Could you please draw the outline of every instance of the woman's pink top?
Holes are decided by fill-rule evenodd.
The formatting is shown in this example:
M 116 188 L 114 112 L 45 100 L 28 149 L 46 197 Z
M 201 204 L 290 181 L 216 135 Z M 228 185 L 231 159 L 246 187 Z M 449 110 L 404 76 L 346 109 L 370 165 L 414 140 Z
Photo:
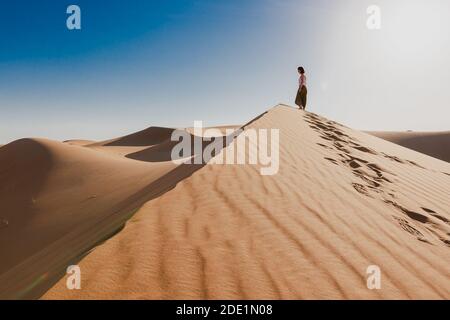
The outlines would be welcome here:
M 305 74 L 301 74 L 299 80 L 299 86 L 300 90 L 304 85 L 306 88 L 306 79 L 307 81 Z

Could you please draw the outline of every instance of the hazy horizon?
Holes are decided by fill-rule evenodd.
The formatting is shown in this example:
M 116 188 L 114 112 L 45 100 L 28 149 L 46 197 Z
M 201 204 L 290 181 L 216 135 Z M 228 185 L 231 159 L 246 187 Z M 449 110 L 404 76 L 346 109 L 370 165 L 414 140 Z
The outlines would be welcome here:
M 117 0 L 100 3 L 84 0 L 57 3 L 47 0 L 38 3 L 19 0 L 4 3 L 0 15 L 2 49 L 0 53 L 0 145 L 24 137 L 44 137 L 57 140 L 76 139 L 106 139 L 154 126 L 184 127 L 193 125 L 194 120 L 202 120 L 205 126 L 244 123 L 279 103 L 293 105 L 297 86 L 297 65 L 305 66 L 308 78 L 308 110 L 361 130 L 392 131 L 449 131 L 450 72 L 450 2 L 443 0 L 383 0 L 375 1 L 357 0 L 215 1 L 211 0 L 131 1 L 126 4 Z M 81 7 L 82 29 L 71 31 L 66 28 L 66 9 L 71 3 Z M 373 3 L 381 8 L 381 30 L 368 30 L 366 8 Z

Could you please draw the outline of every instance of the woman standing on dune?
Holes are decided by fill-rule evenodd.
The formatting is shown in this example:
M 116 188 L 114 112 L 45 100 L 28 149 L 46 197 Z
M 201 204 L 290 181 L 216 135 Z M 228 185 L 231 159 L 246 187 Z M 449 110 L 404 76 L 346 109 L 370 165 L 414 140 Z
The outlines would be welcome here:
M 298 67 L 298 71 L 300 75 L 299 82 L 299 87 L 296 98 L 295 102 L 299 107 L 300 109 L 305 110 L 307 101 L 307 95 L 306 78 L 305 71 L 303 67 Z

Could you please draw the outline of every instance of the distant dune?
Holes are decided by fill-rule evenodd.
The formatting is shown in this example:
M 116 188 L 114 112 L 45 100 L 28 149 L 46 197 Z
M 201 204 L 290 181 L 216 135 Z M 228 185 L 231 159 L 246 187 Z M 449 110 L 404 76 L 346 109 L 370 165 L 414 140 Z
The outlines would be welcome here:
M 258 165 L 176 165 L 167 160 L 172 129 L 152 127 L 131 135 L 102 142 L 61 143 L 42 139 L 19 140 L 0 148 L 0 298 L 84 299 L 426 299 L 450 299 L 450 203 L 450 164 L 341 125 L 314 114 L 279 105 L 246 124 L 244 129 L 280 129 L 280 171 L 274 176 L 261 176 Z M 65 268 L 71 264 L 79 264 L 82 274 L 82 290 L 67 290 Z M 381 290 L 369 290 L 366 285 L 366 269 L 372 265 L 379 266 L 382 273 Z
M 447 162 L 450 162 L 450 131 L 445 132 L 367 132 L 380 138 L 384 139 L 402 146 L 428 155 Z

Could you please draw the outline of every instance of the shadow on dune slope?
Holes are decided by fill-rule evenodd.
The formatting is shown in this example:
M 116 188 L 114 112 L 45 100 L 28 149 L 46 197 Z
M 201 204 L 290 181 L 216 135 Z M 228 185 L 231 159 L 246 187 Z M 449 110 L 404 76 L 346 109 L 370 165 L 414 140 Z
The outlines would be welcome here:
M 19 230 L 28 224 L 38 213 L 38 208 L 36 205 L 36 199 L 53 165 L 53 159 L 50 150 L 38 142 L 32 139 L 21 139 L 5 146 L 1 148 L 0 155 L 0 218 L 3 227 L 0 230 L 0 274 L 4 272 L 13 265 L 19 262 L 25 250 L 26 255 L 37 249 L 37 242 L 29 242 L 23 237 L 17 237 Z M 22 246 L 24 250 L 16 250 Z M 42 235 L 43 239 L 47 235 Z

